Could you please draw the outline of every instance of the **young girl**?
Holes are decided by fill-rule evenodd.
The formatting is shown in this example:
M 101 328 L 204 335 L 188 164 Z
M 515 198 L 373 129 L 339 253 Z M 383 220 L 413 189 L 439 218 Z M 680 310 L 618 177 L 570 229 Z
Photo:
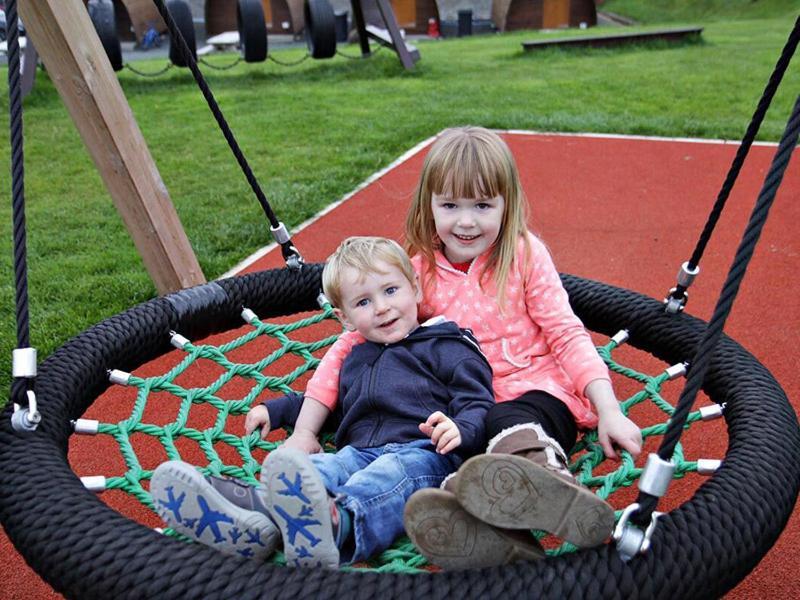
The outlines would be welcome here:
M 496 404 L 486 416 L 487 453 L 470 459 L 438 489 L 416 492 L 405 511 L 406 531 L 429 561 L 452 568 L 496 565 L 526 555 L 525 546 L 531 543 L 516 530 L 545 530 L 581 547 L 599 544 L 610 535 L 615 520 L 611 506 L 577 483 L 567 468 L 567 452 L 575 443 L 578 429 L 597 427 L 599 442 L 607 457 L 617 459 L 616 446 L 638 456 L 642 445 L 639 428 L 621 413 L 607 370 L 579 319 L 574 314 L 545 245 L 527 229 L 527 206 L 511 151 L 497 134 L 477 126 L 445 130 L 429 151 L 406 223 L 406 247 L 422 283 L 421 320 L 439 314 L 473 331 L 492 367 Z M 339 367 L 353 346 L 364 341 L 356 332 L 344 333 L 325 356 L 307 387 L 306 395 L 324 403 L 337 394 Z

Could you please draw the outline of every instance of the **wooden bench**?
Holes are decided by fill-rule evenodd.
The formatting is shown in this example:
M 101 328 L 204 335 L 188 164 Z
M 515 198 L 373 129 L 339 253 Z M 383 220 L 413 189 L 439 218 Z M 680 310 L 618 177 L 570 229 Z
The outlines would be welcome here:
M 703 30 L 702 26 L 682 28 L 666 29 L 643 32 L 635 32 L 610 35 L 581 36 L 566 38 L 556 38 L 522 42 L 523 50 L 530 51 L 551 47 L 609 47 L 655 40 L 663 40 L 671 42 L 675 42 L 699 37 Z

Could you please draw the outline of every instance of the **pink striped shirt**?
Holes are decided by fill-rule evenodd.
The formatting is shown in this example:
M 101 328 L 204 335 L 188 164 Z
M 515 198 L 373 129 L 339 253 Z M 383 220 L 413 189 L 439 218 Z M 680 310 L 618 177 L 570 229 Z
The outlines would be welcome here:
M 599 356 L 590 337 L 569 306 L 568 298 L 548 251 L 538 238 L 528 233 L 531 254 L 526 268 L 524 257 L 524 240 L 520 238 L 515 263 L 507 278 L 505 304 L 501 311 L 496 296 L 496 288 L 490 278 L 485 278 L 482 290 L 479 279 L 488 258 L 488 253 L 476 258 L 466 273 L 454 268 L 441 252 L 437 252 L 434 279 L 426 282 L 419 314 L 420 321 L 439 314 L 473 331 L 493 369 L 493 386 L 497 403 L 515 399 L 528 391 L 543 390 L 562 400 L 569 407 L 579 427 L 596 427 L 597 418 L 583 392 L 587 384 L 596 379 L 609 379 L 608 369 Z M 364 341 L 357 332 L 343 333 L 324 356 L 306 389 L 306 394 L 333 409 L 338 393 L 338 375 L 341 364 L 353 346 Z M 424 258 L 418 255 L 411 259 L 415 269 L 424 278 Z

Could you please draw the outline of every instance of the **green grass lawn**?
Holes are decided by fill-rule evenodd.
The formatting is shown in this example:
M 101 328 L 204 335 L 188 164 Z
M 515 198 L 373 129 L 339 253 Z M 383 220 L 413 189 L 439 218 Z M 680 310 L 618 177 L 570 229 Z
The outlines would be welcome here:
M 528 32 L 417 44 L 423 57 L 414 72 L 404 72 L 393 54 L 385 49 L 369 60 L 307 61 L 294 69 L 267 63 L 239 66 L 227 71 L 203 69 L 252 167 L 280 218 L 292 227 L 313 215 L 420 141 L 448 126 L 471 123 L 496 128 L 740 139 L 788 35 L 800 2 L 766 3 L 784 8 L 769 18 L 698 22 L 706 27 L 701 42 L 670 46 L 663 44 L 603 50 L 556 50 L 523 54 L 521 41 L 554 35 Z M 40 71 L 32 94 L 25 101 L 26 185 L 32 339 L 42 359 L 72 335 L 105 318 L 156 295 L 154 288 L 82 142 L 47 74 Z M 147 79 L 124 69 L 118 77 L 206 275 L 213 279 L 270 240 L 268 226 L 189 72 L 173 69 L 163 77 Z M 0 207 L 4 251 L 0 255 L 0 389 L 8 389 L 11 350 L 15 345 L 13 273 L 11 262 L 10 201 Z M 758 136 L 763 140 L 778 140 L 800 83 L 796 60 Z M 6 74 L 2 75 L 0 102 L 3 122 L 0 156 L 9 165 Z M 158 70 L 165 62 L 136 63 L 139 69 Z M 10 198 L 9 178 L 2 177 L 0 192 Z M 278 57 L 290 61 L 303 53 L 285 50 Z M 210 58 L 221 65 L 231 60 L 230 55 Z M 609 11 L 624 1 L 606 2 Z M 599 29 L 583 33 L 618 32 Z
M 800 9 L 800 4 L 795 0 L 604 0 L 596 0 L 598 11 L 607 11 L 627 16 L 641 23 L 680 21 L 688 19 L 706 22 L 724 20 L 781 17 L 796 15 Z

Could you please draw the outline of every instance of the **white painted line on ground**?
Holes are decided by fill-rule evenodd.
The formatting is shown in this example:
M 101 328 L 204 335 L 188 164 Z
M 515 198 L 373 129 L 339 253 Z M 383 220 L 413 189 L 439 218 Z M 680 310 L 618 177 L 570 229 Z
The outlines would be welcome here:
M 739 145 L 741 141 L 733 140 L 692 138 L 647 136 L 620 134 L 568 132 L 553 132 L 509 129 L 511 130 L 493 130 L 499 133 L 518 135 L 543 136 L 578 137 L 603 139 L 644 140 L 648 141 L 681 142 L 707 144 Z M 386 167 L 376 172 L 339 200 L 332 203 L 316 214 L 293 229 L 290 234 L 294 235 L 303 230 L 348 200 L 361 190 L 409 159 L 438 138 L 438 134 L 417 144 Z M 221 279 L 236 275 L 273 250 L 278 245 L 274 242 L 255 252 L 220 276 Z M 778 147 L 778 142 L 756 142 L 752 145 Z
M 694 143 L 707 144 L 740 145 L 740 140 L 734 140 L 693 138 L 669 137 L 651 136 L 620 134 L 594 133 L 589 133 L 551 132 L 524 130 L 494 130 L 500 133 L 505 133 L 519 135 L 539 135 L 569 137 L 583 137 L 603 139 L 622 139 L 639 140 Z M 769 146 L 778 147 L 778 142 L 763 142 L 755 141 L 752 145 L 763 146 Z
M 433 141 L 436 136 L 432 136 L 416 145 L 386 167 L 376 172 L 339 200 L 329 205 L 309 219 L 299 225 L 290 232 L 292 236 L 303 230 L 348 200 L 361 190 L 380 178 L 387 173 L 409 159 Z M 273 242 L 250 255 L 221 276 L 220 280 L 237 274 L 264 256 L 277 247 L 277 243 Z

